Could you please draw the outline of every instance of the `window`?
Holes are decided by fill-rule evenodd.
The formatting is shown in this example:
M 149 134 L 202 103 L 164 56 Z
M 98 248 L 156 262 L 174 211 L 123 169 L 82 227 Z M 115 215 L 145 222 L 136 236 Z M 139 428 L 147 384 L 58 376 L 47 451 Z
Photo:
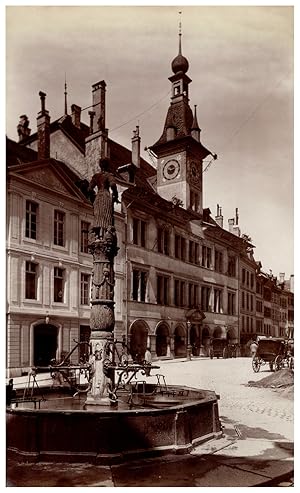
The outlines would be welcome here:
M 228 276 L 233 277 L 237 276 L 236 275 L 236 262 L 235 257 L 229 256 L 228 261 Z
M 212 310 L 216 313 L 222 313 L 222 290 L 214 288 L 214 310 Z
M 60 246 L 64 246 L 65 242 L 65 230 L 64 232 L 65 226 L 65 215 L 62 211 L 55 210 L 54 213 L 54 244 Z
M 204 311 L 209 311 L 210 307 L 210 288 L 206 286 L 202 286 L 201 289 L 201 309 Z
M 199 263 L 199 244 L 193 241 L 189 241 L 189 262 L 198 265 Z
M 188 290 L 188 304 L 189 308 L 194 308 L 198 306 L 198 285 L 191 283 L 189 283 Z
M 142 247 L 146 247 L 146 222 L 142 220 L 135 218 L 133 218 L 133 243 Z
M 253 310 L 253 295 L 250 295 L 250 303 L 251 313 Z
M 60 267 L 55 267 L 54 270 L 54 301 L 57 302 L 63 302 L 64 300 L 64 269 L 58 268 Z
M 169 247 L 170 239 L 169 230 L 168 232 L 165 228 L 159 227 L 157 229 L 157 238 L 158 252 L 167 255 L 169 255 Z
M 257 311 L 261 313 L 262 313 L 262 302 L 257 300 L 256 303 L 256 311 Z
M 179 235 L 175 235 L 175 257 L 184 261 L 186 260 L 186 242 L 185 238 L 184 238 Z
M 242 284 L 245 284 L 246 274 L 246 272 L 244 268 L 242 270 Z
M 246 307 L 248 311 L 249 309 L 249 294 L 247 291 L 246 298 Z
M 242 330 L 246 329 L 245 328 L 245 318 L 246 317 L 242 316 Z
M 203 245 L 202 248 L 202 260 L 201 264 L 203 267 L 210 268 L 211 266 L 211 248 Z
M 147 281 L 148 277 L 147 272 L 138 270 L 139 269 L 133 269 L 132 274 L 132 298 L 134 301 L 145 302 L 146 300 L 147 285 Z
M 28 299 L 37 299 L 37 264 L 34 263 L 29 261 L 26 261 L 26 265 L 25 284 L 25 298 Z
M 82 273 L 81 274 L 81 305 L 89 305 L 89 295 L 90 279 L 90 275 Z
M 186 285 L 185 281 L 184 281 L 176 279 L 174 281 L 174 305 L 178 307 L 182 307 L 186 306 L 185 294 L 186 292 Z
M 179 259 L 180 257 L 180 237 L 177 235 L 175 235 L 175 258 Z
M 88 253 L 88 234 L 90 226 L 90 223 L 83 221 L 81 221 L 81 232 L 80 247 L 80 251 L 83 253 Z
M 169 292 L 169 288 L 168 290 L 169 284 L 169 278 L 165 276 L 159 275 L 157 277 L 157 303 L 163 305 L 168 305 L 169 303 L 169 296 L 168 298 Z
M 218 272 L 222 273 L 223 271 L 223 255 L 221 251 L 215 250 L 215 270 Z
M 252 272 L 250 275 L 250 285 L 253 290 L 254 284 L 254 275 Z
M 27 200 L 26 201 L 26 220 L 25 235 L 27 238 L 36 239 L 37 237 L 37 220 L 38 206 L 39 205 L 34 202 Z
M 266 301 L 271 301 L 271 290 L 269 288 L 265 287 L 264 288 L 263 296 Z
M 89 356 L 89 345 L 87 344 L 83 344 L 83 342 L 89 343 L 90 339 L 91 330 L 89 326 L 81 325 L 80 326 L 80 341 L 82 344 L 81 343 L 79 349 L 80 357 L 80 361 L 84 362 L 88 362 Z
M 234 315 L 235 313 L 235 293 L 228 292 L 228 314 L 230 315 Z
M 249 285 L 249 273 L 247 270 L 246 275 L 246 281 L 248 287 Z

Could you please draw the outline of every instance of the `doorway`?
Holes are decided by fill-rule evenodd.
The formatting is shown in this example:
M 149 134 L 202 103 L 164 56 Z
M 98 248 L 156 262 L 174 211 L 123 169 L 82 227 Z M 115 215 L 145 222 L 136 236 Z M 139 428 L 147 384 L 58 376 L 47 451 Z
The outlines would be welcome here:
M 49 366 L 52 359 L 56 359 L 56 355 L 58 344 L 58 328 L 50 324 L 39 324 L 34 329 L 34 365 L 42 367 Z

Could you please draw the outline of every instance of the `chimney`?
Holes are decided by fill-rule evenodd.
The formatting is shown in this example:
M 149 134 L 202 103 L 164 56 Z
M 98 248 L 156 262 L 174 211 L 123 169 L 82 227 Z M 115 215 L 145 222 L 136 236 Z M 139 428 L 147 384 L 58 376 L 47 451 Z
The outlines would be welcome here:
M 74 126 L 80 129 L 81 127 L 81 107 L 75 104 L 72 104 L 71 106 L 71 110 L 72 122 Z
M 140 147 L 141 139 L 139 135 L 139 126 L 136 126 L 136 130 L 134 132 L 133 130 L 132 145 L 132 157 L 131 159 L 133 164 L 138 168 L 140 167 Z
M 17 131 L 19 136 L 19 142 L 20 142 L 30 135 L 31 131 L 31 129 L 27 127 L 29 127 L 29 121 L 27 115 L 22 115 L 21 114 L 19 123 L 17 127 Z
M 40 91 L 39 94 L 41 102 L 41 110 L 38 114 L 37 121 L 38 147 L 38 159 L 48 159 L 50 156 L 50 119 L 49 112 L 45 108 L 45 103 L 46 93 Z
M 105 100 L 106 84 L 104 80 L 92 85 L 92 93 L 93 111 L 89 112 L 90 120 L 90 135 L 85 140 L 85 154 L 88 178 L 89 180 L 99 169 L 99 160 L 105 158 L 109 158 L 108 133 L 108 129 L 105 128 Z
M 235 234 L 235 235 L 240 237 L 241 233 L 241 231 L 239 227 L 240 226 L 234 226 L 233 229 L 233 234 Z
M 96 127 L 96 131 L 101 130 L 105 130 L 105 100 L 106 84 L 104 80 L 99 82 L 92 85 L 93 91 L 92 90 L 93 104 L 93 109 L 95 112 Z
M 284 283 L 285 279 L 285 273 L 279 273 L 279 281 L 281 284 Z
M 230 234 L 231 233 L 233 233 L 233 228 L 235 220 L 234 218 L 230 218 L 232 219 L 228 219 L 228 225 Z
M 220 227 L 223 228 L 223 220 L 222 209 L 219 205 L 218 203 L 217 205 L 217 215 L 215 216 L 215 220 Z

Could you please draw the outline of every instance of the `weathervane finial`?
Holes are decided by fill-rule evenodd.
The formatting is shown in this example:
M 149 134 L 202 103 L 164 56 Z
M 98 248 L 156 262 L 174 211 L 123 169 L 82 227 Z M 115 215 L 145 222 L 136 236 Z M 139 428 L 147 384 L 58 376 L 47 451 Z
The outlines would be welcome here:
M 65 74 L 65 90 L 64 94 L 65 98 L 65 107 L 64 111 L 65 115 L 69 114 L 67 112 L 67 87 L 66 76 L 66 72 Z
M 181 17 L 182 11 L 177 12 L 179 13 L 179 54 L 181 54 L 181 42 L 182 30 Z

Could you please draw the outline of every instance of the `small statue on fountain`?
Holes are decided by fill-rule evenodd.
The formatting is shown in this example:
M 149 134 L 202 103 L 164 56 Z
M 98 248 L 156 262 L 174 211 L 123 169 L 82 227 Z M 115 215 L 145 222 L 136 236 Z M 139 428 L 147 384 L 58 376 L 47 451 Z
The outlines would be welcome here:
M 94 221 L 93 230 L 99 238 L 103 238 L 104 235 L 108 228 L 114 224 L 113 217 L 113 203 L 119 203 L 117 186 L 114 180 L 113 174 L 109 172 L 109 160 L 106 158 L 101 158 L 99 164 L 101 170 L 93 175 L 89 185 L 89 191 L 93 191 L 96 186 L 97 188 L 97 193 L 94 202 Z M 113 192 L 111 196 L 110 190 Z

